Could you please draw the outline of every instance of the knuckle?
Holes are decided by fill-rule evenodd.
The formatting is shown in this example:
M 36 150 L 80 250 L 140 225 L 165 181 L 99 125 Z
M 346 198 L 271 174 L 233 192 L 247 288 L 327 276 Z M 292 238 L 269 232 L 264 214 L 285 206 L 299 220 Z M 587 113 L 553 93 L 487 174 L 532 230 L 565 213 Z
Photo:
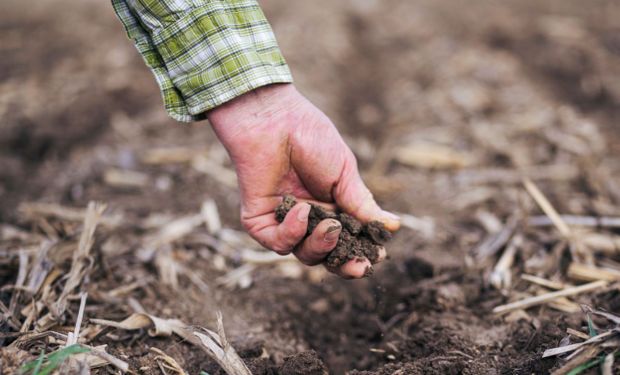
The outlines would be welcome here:
M 296 247 L 297 243 L 292 239 L 285 236 L 278 236 L 276 243 L 272 246 L 272 250 L 282 255 L 286 255 L 294 251 Z
M 317 252 L 313 250 L 312 244 L 309 238 L 303 242 L 295 247 L 294 253 L 301 263 L 305 265 L 312 266 L 316 265 L 321 262 L 322 258 L 320 254 L 317 257 Z
M 260 233 L 263 228 L 257 220 L 250 219 L 242 217 L 241 222 L 242 226 L 246 232 L 250 234 L 252 237 L 256 238 L 257 234 Z
M 285 226 L 283 230 L 279 232 L 278 237 L 278 241 L 290 249 L 292 249 L 299 241 L 303 239 L 304 232 L 302 232 L 295 228 L 289 226 Z
M 243 227 L 246 231 L 251 233 L 253 229 L 254 226 L 252 222 L 249 220 L 242 219 L 241 222 L 241 223 Z
M 275 245 L 270 249 L 280 255 L 284 256 L 287 255 L 291 252 L 291 248 L 289 247 L 279 245 Z
M 298 255 L 298 260 L 303 264 L 308 266 L 312 266 L 316 264 L 316 262 L 314 262 L 311 260 L 304 257 L 299 257 Z

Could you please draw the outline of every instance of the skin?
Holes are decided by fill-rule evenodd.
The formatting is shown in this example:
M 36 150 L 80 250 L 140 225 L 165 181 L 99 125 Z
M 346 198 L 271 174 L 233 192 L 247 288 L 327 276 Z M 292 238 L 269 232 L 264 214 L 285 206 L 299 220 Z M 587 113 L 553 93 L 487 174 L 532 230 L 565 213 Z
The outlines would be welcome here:
M 298 92 L 292 84 L 275 84 L 256 89 L 210 111 L 208 117 L 218 137 L 226 148 L 236 168 L 241 196 L 241 221 L 248 233 L 262 245 L 282 255 L 293 253 L 303 264 L 318 265 L 336 245 L 341 229 L 340 222 L 330 219 L 323 220 L 308 238 L 304 239 L 308 222 L 309 202 L 318 203 L 330 209 L 338 208 L 364 222 L 375 220 L 383 221 L 389 231 L 396 231 L 400 225 L 398 217 L 381 209 L 360 177 L 355 157 L 329 118 Z M 333 272 L 345 278 L 361 278 L 370 264 L 367 258 L 352 260 Z M 284 194 L 292 194 L 300 201 L 287 215 L 282 223 L 277 223 L 274 213 Z M 380 260 L 386 256 L 383 249 Z

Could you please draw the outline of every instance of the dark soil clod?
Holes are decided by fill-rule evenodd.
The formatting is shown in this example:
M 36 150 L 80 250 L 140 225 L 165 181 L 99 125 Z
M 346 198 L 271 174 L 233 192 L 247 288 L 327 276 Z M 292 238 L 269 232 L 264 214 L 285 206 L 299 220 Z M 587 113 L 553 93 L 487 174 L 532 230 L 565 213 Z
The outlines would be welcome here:
M 285 358 L 283 363 L 279 370 L 279 375 L 295 375 L 299 374 L 318 375 L 327 375 L 328 373 L 327 369 L 323 362 L 315 351 L 309 350 Z
M 296 202 L 295 198 L 289 195 L 283 197 L 283 200 L 281 204 L 277 207 L 275 213 L 277 222 L 282 222 L 290 209 L 291 209 L 295 206 Z
M 317 205 L 311 204 L 311 208 L 309 216 L 307 236 L 309 236 L 320 222 L 325 219 L 334 219 L 339 221 L 342 225 L 342 230 L 337 244 L 334 250 L 329 254 L 325 260 L 325 264 L 328 268 L 333 269 L 337 268 L 352 259 L 366 257 L 373 264 L 378 261 L 380 248 L 391 239 L 391 233 L 385 229 L 383 223 L 378 221 L 374 221 L 364 224 L 359 221 L 350 215 L 343 213 L 336 214 L 328 211 Z M 292 209 L 296 203 L 296 199 L 289 195 L 285 195 L 282 202 L 276 209 L 276 220 L 281 223 L 290 209 Z M 365 276 L 372 275 L 372 268 L 366 272 Z

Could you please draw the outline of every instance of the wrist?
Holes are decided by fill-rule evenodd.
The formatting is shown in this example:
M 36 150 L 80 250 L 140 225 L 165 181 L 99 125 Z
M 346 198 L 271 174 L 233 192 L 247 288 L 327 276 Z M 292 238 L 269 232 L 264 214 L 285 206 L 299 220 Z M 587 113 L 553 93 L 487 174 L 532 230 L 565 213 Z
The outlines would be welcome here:
M 258 152 L 263 153 L 288 139 L 291 121 L 286 121 L 304 99 L 292 84 L 272 84 L 252 91 L 236 98 L 210 111 L 207 116 L 217 136 L 228 151 L 234 162 L 244 160 Z
M 242 128 L 266 122 L 271 122 L 276 118 L 288 110 L 295 106 L 300 95 L 293 84 L 287 83 L 282 84 L 273 84 L 261 87 L 244 94 L 211 110 L 207 114 L 208 119 L 218 135 L 228 127 Z

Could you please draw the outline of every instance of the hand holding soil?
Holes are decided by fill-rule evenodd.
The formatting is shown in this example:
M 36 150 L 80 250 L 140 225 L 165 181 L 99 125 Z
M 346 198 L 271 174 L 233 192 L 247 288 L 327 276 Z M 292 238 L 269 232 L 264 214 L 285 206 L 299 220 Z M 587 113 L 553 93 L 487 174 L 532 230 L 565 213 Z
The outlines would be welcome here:
M 387 230 L 382 222 L 372 221 L 364 225 L 353 217 L 345 213 L 336 214 L 317 205 L 311 204 L 311 209 L 308 218 L 307 236 L 311 236 L 320 222 L 326 219 L 336 221 L 335 228 L 339 223 L 342 227 L 336 246 L 327 256 L 324 261 L 325 266 L 330 270 L 336 270 L 349 261 L 363 262 L 367 260 L 374 264 L 384 259 L 386 252 L 382 245 L 391 239 L 391 233 Z M 277 208 L 275 213 L 277 222 L 283 222 L 287 214 L 297 203 L 293 196 L 285 196 L 282 203 Z M 372 265 L 367 267 L 363 276 L 369 276 L 373 271 Z
M 264 246 L 283 255 L 293 252 L 304 264 L 313 265 L 321 263 L 336 246 L 342 231 L 342 223 L 331 217 L 323 217 L 318 223 L 310 225 L 312 206 L 304 201 L 334 203 L 345 213 L 364 223 L 381 221 L 387 230 L 394 231 L 400 227 L 398 217 L 380 209 L 359 174 L 355 157 L 329 119 L 289 84 L 269 86 L 253 91 L 219 107 L 209 113 L 209 119 L 216 133 L 228 151 L 236 167 L 242 199 L 241 220 L 248 233 Z M 362 278 L 371 267 L 372 262 L 379 262 L 385 255 L 385 251 L 378 249 L 372 259 L 359 255 L 345 261 L 330 270 L 344 277 Z M 280 224 L 273 213 L 287 193 L 302 201 L 292 208 Z

